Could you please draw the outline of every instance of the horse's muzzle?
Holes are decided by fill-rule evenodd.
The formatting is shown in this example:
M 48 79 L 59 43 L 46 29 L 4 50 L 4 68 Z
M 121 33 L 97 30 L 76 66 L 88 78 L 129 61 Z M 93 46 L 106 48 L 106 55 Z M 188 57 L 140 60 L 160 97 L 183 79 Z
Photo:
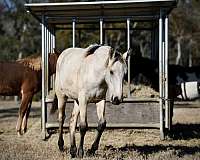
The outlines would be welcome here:
M 111 104 L 118 105 L 120 104 L 120 101 L 118 97 L 114 97 L 114 99 L 113 96 L 111 101 L 113 103 Z

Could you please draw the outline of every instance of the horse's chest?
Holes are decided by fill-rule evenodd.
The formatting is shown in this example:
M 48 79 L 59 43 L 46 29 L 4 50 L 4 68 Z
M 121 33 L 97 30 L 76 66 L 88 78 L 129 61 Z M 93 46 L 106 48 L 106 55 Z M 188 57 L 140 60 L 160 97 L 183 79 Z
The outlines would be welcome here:
M 66 88 L 61 88 L 61 92 L 62 90 L 63 92 L 68 98 L 77 99 L 78 98 L 78 94 L 77 93 L 74 89 Z

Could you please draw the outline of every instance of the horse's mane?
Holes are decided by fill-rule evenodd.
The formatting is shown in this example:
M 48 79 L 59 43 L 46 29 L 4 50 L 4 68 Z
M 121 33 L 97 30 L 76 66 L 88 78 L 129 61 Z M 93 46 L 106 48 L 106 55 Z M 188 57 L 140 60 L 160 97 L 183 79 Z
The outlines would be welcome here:
M 41 70 L 41 63 L 42 59 L 41 61 L 41 55 L 39 54 L 35 54 L 31 55 L 22 59 L 16 61 L 19 63 L 23 64 L 23 65 L 28 67 L 32 69 L 37 71 Z
M 102 46 L 97 44 L 93 44 L 86 48 L 87 50 L 87 52 L 85 56 L 86 57 L 92 54 L 100 47 Z

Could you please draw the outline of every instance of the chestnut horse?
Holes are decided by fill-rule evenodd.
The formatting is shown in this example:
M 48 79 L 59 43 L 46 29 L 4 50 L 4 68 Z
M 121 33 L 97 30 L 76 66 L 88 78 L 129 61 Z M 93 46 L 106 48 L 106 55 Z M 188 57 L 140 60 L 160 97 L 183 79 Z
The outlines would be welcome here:
M 16 127 L 19 136 L 26 132 L 27 128 L 27 122 L 32 102 L 33 95 L 39 91 L 41 90 L 42 84 L 41 86 L 42 78 L 41 57 L 42 56 L 37 55 L 33 55 L 26 58 L 12 62 L 0 62 L 0 95 L 9 96 L 13 96 L 17 95 L 21 97 L 21 103 L 19 108 L 18 119 Z M 53 53 L 49 54 L 49 74 L 52 75 L 56 70 L 56 64 L 59 53 L 55 51 L 55 53 Z

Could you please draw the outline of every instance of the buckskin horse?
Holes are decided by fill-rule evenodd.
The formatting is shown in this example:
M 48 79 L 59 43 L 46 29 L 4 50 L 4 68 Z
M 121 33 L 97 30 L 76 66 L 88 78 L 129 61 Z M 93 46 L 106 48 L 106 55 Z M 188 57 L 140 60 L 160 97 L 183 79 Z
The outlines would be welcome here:
M 0 62 L 0 95 L 8 96 L 12 96 L 17 95 L 21 97 L 21 102 L 18 113 L 18 119 L 17 123 L 16 128 L 18 135 L 21 135 L 27 131 L 27 122 L 32 102 L 33 95 L 39 91 L 41 90 L 42 74 L 41 62 L 41 58 L 42 57 L 37 54 L 36 54 L 20 60 L 19 60 L 11 62 Z M 49 74 L 52 75 L 56 70 L 56 65 L 57 59 L 59 55 L 59 52 L 55 51 L 55 53 L 53 53 L 49 54 Z
M 77 156 L 82 158 L 84 154 L 83 147 L 84 141 L 84 137 L 86 133 L 87 129 L 87 105 L 90 101 L 96 103 L 98 121 L 97 134 L 95 139 L 90 150 L 88 150 L 87 154 L 94 154 L 97 149 L 99 144 L 100 138 L 106 126 L 105 113 L 105 104 L 106 92 L 108 89 L 109 96 L 108 96 L 111 102 L 116 105 L 120 103 L 122 99 L 123 78 L 127 70 L 126 59 L 128 51 L 122 55 L 122 54 L 114 50 L 109 46 L 92 45 L 87 48 L 70 48 L 63 51 L 59 57 L 57 63 L 56 71 L 55 90 L 57 97 L 58 101 L 59 123 L 59 134 L 58 145 L 61 152 L 64 148 L 63 131 L 63 125 L 65 117 L 65 104 L 67 99 L 70 98 L 74 99 L 74 107 L 71 115 L 70 122 L 70 153 L 72 158 Z M 78 152 L 77 151 L 75 139 L 75 130 L 77 123 L 77 119 L 79 115 L 80 121 L 79 125 L 80 131 L 80 142 Z

